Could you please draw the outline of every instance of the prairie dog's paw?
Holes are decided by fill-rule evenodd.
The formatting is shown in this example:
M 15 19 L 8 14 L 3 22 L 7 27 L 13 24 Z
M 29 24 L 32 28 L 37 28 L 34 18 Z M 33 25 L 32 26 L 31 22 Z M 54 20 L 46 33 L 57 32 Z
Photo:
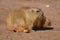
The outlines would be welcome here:
M 25 33 L 29 33 L 31 31 L 28 30 L 24 30 Z

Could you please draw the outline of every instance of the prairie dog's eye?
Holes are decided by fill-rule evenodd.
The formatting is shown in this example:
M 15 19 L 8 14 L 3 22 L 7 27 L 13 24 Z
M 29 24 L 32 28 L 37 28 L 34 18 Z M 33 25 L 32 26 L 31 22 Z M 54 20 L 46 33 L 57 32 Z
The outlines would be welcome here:
M 37 11 L 37 13 L 41 11 L 37 10 L 36 13 Z

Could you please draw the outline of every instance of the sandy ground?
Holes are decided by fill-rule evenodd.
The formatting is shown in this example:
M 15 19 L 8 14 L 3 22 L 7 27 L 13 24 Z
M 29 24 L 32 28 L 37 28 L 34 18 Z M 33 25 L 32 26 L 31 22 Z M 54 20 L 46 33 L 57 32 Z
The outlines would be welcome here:
M 31 0 L 33 1 L 29 0 L 0 0 L 0 40 L 60 40 L 60 0 Z M 22 6 L 25 6 L 36 7 L 40 8 L 44 13 L 46 17 L 51 19 L 52 22 L 52 26 L 55 28 L 52 30 L 41 30 L 34 32 L 36 31 L 32 31 L 31 33 L 19 33 L 11 32 L 6 29 L 6 18 L 8 13 L 13 10 L 18 9 L 20 9 L 18 8 Z M 46 5 L 50 5 L 50 7 L 46 7 Z

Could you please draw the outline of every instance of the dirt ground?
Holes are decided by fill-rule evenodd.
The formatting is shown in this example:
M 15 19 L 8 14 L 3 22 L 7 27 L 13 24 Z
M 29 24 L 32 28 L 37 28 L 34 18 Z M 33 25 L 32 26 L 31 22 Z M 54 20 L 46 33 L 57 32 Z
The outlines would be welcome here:
M 60 40 L 60 0 L 0 0 L 0 40 Z M 32 33 L 19 33 L 11 32 L 6 29 L 6 18 L 9 12 L 12 12 L 10 11 L 18 9 L 22 6 L 25 6 L 36 7 L 40 8 L 44 13 L 46 17 L 51 19 L 52 23 L 52 26 L 55 28 L 52 30 L 40 30 L 35 32 L 35 31 L 30 32 Z M 46 5 L 49 5 L 49 7 L 46 7 Z

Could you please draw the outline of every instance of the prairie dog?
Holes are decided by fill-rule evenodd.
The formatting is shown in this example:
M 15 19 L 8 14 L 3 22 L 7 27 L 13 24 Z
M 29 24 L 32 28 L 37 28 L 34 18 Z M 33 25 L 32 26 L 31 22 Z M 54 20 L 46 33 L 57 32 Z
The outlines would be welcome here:
M 9 14 L 7 17 L 7 29 L 13 31 L 14 30 L 18 32 L 28 32 L 32 30 L 35 25 L 37 28 L 44 27 L 48 27 L 52 25 L 49 25 L 50 21 L 45 17 L 43 11 L 42 13 L 41 9 L 34 7 L 22 7 L 18 10 L 15 10 L 10 13 Z

